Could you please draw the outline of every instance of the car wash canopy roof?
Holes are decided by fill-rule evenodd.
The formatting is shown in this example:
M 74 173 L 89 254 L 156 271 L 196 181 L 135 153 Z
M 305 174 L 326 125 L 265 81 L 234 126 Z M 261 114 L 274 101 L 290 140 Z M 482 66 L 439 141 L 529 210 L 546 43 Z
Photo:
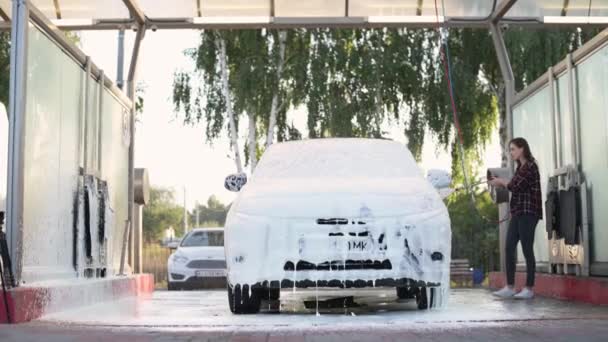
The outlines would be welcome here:
M 452 27 L 468 27 L 483 26 L 491 22 L 516 25 L 548 26 L 553 25 L 608 25 L 608 0 L 305 0 L 84 0 L 29 0 L 32 4 L 57 26 L 63 29 L 75 30 L 127 29 L 143 26 L 153 29 L 241 28 L 274 27 L 384 27 L 388 26 L 433 27 L 439 23 Z M 0 17 L 5 28 L 9 28 L 12 9 L 11 0 L 0 0 Z

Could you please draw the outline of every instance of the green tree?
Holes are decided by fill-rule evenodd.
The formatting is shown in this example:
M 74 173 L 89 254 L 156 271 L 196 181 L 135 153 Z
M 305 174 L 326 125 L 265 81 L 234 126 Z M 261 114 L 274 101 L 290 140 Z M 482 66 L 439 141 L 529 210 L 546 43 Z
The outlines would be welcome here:
M 244 150 L 245 162 L 255 167 L 256 161 L 263 148 L 257 145 L 259 138 L 265 136 L 267 145 L 274 139 L 275 131 L 277 140 L 281 141 L 302 136 L 296 128 L 286 122 L 286 112 L 293 105 L 297 105 L 302 97 L 294 95 L 302 90 L 306 72 L 306 37 L 301 30 L 282 31 L 266 30 L 247 30 L 225 31 L 203 30 L 201 34 L 201 41 L 198 48 L 186 51 L 187 55 L 195 62 L 195 72 L 177 72 L 174 78 L 173 100 L 175 107 L 175 111 L 185 124 L 204 123 L 207 142 L 212 143 L 226 129 L 230 138 L 238 172 L 242 169 L 238 137 L 238 121 L 244 113 L 249 121 L 249 134 Z
M 9 94 L 10 72 L 10 50 L 11 38 L 9 32 L 1 32 L 0 35 L 0 102 L 5 105 L 8 116 L 8 100 Z
M 145 242 L 153 242 L 161 239 L 166 228 L 173 227 L 176 231 L 177 236 L 183 235 L 183 223 L 184 212 L 183 207 L 176 204 L 175 197 L 175 192 L 171 189 L 159 187 L 152 187 L 150 191 L 150 203 L 144 207 L 143 214 L 143 233 Z
M 215 195 L 211 195 L 206 204 L 198 204 L 193 211 L 190 217 L 190 221 L 193 225 L 197 222 L 196 216 L 198 213 L 198 221 L 200 227 L 223 227 L 225 223 L 227 213 L 230 207 L 230 206 L 222 203 L 217 199 Z
M 476 208 L 473 208 L 469 195 L 464 192 L 459 192 L 450 196 L 447 201 L 447 205 L 451 220 L 452 230 L 452 259 L 468 259 L 472 267 L 480 268 L 487 272 L 497 270 L 500 262 L 497 228 L 498 212 L 496 205 L 492 202 L 488 191 L 475 193 L 476 204 Z

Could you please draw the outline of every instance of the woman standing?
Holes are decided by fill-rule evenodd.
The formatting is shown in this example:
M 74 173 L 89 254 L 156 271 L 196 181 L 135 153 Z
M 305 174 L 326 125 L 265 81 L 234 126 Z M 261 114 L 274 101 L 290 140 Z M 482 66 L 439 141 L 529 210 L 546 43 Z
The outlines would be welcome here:
M 505 256 L 506 254 L 506 274 L 507 286 L 493 294 L 503 298 L 530 299 L 534 297 L 535 268 L 536 264 L 533 248 L 536 224 L 542 217 L 542 201 L 539 170 L 526 140 L 522 138 L 515 138 L 509 144 L 511 157 L 518 165 L 514 176 L 510 182 L 504 179 L 494 177 L 488 182 L 491 186 L 507 188 L 511 193 L 510 207 L 511 219 L 507 234 Z M 526 268 L 527 274 L 526 287 L 516 294 L 514 286 L 515 285 L 516 249 L 519 241 L 521 241 L 523 253 L 526 260 Z

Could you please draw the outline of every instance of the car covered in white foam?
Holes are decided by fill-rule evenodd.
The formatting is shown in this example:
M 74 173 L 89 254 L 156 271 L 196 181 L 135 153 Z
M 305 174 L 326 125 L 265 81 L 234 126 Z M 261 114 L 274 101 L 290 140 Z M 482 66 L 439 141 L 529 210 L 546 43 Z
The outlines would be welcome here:
M 225 186 L 229 189 L 240 192 L 230 208 L 225 226 L 225 246 L 229 305 L 232 313 L 254 313 L 259 311 L 262 300 L 279 300 L 281 288 L 335 288 L 394 287 L 399 298 L 416 298 L 419 308 L 438 307 L 445 303 L 449 289 L 451 234 L 448 212 L 436 188 L 449 185 L 435 173 L 427 181 L 410 152 L 403 144 L 387 140 L 357 139 L 315 139 L 272 145 L 264 154 L 248 183 L 244 174 L 228 176 Z

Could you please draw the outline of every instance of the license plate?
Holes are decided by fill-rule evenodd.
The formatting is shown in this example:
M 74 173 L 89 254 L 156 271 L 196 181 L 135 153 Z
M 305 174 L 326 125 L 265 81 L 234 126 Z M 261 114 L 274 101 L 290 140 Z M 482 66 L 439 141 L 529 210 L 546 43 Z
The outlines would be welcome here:
M 225 276 L 225 271 L 223 270 L 199 270 L 194 272 L 197 277 L 221 277 Z
M 349 252 L 371 252 L 373 247 L 373 244 L 371 240 L 366 238 L 367 239 L 348 239 L 345 243 L 344 248 Z
M 319 236 L 309 237 L 304 237 L 299 240 L 299 253 L 302 258 L 309 258 L 319 256 L 319 253 L 325 254 L 329 258 L 334 258 L 355 257 L 360 254 L 366 254 L 374 251 L 374 243 L 372 239 L 368 237 L 361 237 L 339 236 L 335 237 Z

